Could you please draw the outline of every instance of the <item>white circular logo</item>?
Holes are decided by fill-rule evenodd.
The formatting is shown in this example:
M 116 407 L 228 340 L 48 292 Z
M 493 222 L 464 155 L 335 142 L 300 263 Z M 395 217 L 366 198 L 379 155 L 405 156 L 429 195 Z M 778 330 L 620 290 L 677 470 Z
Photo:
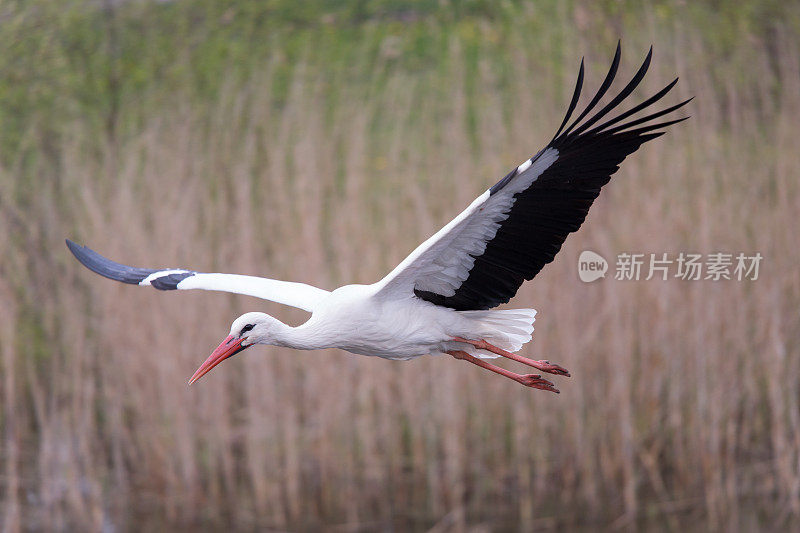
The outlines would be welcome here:
M 608 263 L 603 257 L 593 251 L 585 250 L 580 254 L 578 262 L 578 270 L 579 278 L 584 282 L 591 282 L 604 277 L 608 269 Z

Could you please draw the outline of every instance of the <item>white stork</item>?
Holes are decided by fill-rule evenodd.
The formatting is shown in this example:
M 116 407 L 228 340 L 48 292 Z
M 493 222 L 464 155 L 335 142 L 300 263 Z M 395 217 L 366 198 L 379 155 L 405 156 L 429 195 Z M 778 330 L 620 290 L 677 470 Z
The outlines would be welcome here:
M 567 114 L 549 145 L 514 169 L 474 201 L 462 213 L 418 247 L 383 279 L 370 285 L 346 285 L 331 292 L 305 284 L 233 274 L 203 273 L 182 269 L 148 269 L 125 266 L 67 240 L 67 247 L 84 266 L 101 275 L 117 281 L 164 290 L 204 289 L 244 294 L 307 310 L 312 316 L 300 326 L 292 327 L 262 312 L 245 313 L 233 322 L 229 334 L 190 378 L 190 385 L 222 361 L 256 344 L 265 344 L 305 350 L 337 348 L 360 354 L 404 361 L 425 354 L 449 354 L 534 388 L 558 392 L 553 383 L 537 374 L 518 374 L 489 363 L 486 359 L 502 356 L 548 373 L 570 376 L 564 368 L 545 360 L 536 361 L 514 353 L 532 338 L 535 309 L 490 310 L 511 299 L 525 280 L 530 280 L 556 256 L 568 234 L 579 230 L 593 201 L 624 159 L 644 143 L 665 133 L 663 129 L 688 117 L 653 124 L 654 120 L 680 108 L 692 99 L 652 113 L 651 106 L 665 96 L 677 82 L 677 78 L 654 96 L 596 126 L 638 87 L 650 64 L 653 47 L 632 80 L 606 105 L 589 117 L 613 82 L 620 60 L 619 43 L 610 69 L 598 92 L 575 120 L 567 125 L 578 103 L 584 75 L 583 60 Z M 627 120 L 645 109 L 645 116 Z

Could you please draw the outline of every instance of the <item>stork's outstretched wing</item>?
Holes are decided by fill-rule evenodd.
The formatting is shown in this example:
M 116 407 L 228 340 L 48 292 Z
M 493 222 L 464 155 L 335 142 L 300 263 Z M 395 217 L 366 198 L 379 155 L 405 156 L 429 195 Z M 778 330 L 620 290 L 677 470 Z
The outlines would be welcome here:
M 68 248 L 82 264 L 91 270 L 107 278 L 126 283 L 153 287 L 160 290 L 172 290 L 199 289 L 228 292 L 252 296 L 313 312 L 317 303 L 329 295 L 328 291 L 304 284 L 243 275 L 215 273 L 201 273 L 183 269 L 151 269 L 131 267 L 110 260 L 88 248 L 66 240 Z
M 435 304 L 459 310 L 487 309 L 509 301 L 524 281 L 532 279 L 559 251 L 568 234 L 578 230 L 594 200 L 624 159 L 644 143 L 665 133 L 663 129 L 688 117 L 657 123 L 651 122 L 685 105 L 690 99 L 656 112 L 649 112 L 652 105 L 663 98 L 677 82 L 677 78 L 652 97 L 613 118 L 595 126 L 629 96 L 642 80 L 651 62 L 652 47 L 640 69 L 618 95 L 591 117 L 587 117 L 611 86 L 619 66 L 620 50 L 619 44 L 611 67 L 599 90 L 576 120 L 564 129 L 576 107 L 580 96 L 584 73 L 583 61 L 572 100 L 562 124 L 551 142 L 537 154 L 517 167 L 473 202 L 466 210 L 416 249 L 384 279 L 375 284 L 378 298 L 404 298 L 414 295 Z M 649 113 L 642 117 L 626 121 L 630 116 L 647 109 Z

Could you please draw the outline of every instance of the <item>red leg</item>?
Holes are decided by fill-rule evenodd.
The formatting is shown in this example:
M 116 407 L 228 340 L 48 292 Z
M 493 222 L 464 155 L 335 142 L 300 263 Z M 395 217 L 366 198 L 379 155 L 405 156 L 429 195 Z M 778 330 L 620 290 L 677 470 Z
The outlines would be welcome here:
M 543 372 L 552 373 L 569 377 L 570 373 L 561 366 L 553 364 L 546 360 L 534 360 L 501 349 L 483 340 L 474 341 L 454 336 L 453 340 L 470 344 L 480 349 L 486 350 L 496 354 L 535 368 Z
M 529 387 L 559 393 L 560 391 L 556 389 L 553 383 L 543 378 L 539 375 L 530 374 L 524 375 L 517 374 L 497 366 L 475 357 L 461 350 L 455 350 L 446 352 L 457 359 L 462 359 L 481 367 L 504 376 Z

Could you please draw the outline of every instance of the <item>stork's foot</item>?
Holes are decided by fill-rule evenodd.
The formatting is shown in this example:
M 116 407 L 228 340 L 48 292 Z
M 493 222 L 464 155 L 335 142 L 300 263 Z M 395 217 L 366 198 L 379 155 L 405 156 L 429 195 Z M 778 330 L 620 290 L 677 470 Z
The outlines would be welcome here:
M 493 345 L 484 340 L 470 340 L 459 337 L 454 337 L 453 340 L 470 344 L 476 347 L 496 354 L 532 367 L 544 372 L 570 377 L 570 373 L 566 369 L 547 360 L 535 360 L 516 354 L 507 351 Z
M 562 367 L 547 360 L 539 360 L 537 361 L 531 360 L 531 366 L 532 366 L 543 372 L 566 376 L 566 377 L 570 377 L 569 371 Z
M 558 394 L 560 391 L 555 387 L 553 383 L 548 380 L 543 378 L 539 375 L 533 374 L 529 374 L 525 375 L 519 375 L 519 379 L 515 380 L 526 386 L 537 389 L 550 391 Z
M 457 359 L 464 360 L 518 382 L 529 387 L 556 393 L 561 392 L 548 380 L 543 378 L 539 375 L 529 374 L 525 375 L 521 375 L 502 368 L 475 357 L 461 350 L 454 350 L 446 352 Z

